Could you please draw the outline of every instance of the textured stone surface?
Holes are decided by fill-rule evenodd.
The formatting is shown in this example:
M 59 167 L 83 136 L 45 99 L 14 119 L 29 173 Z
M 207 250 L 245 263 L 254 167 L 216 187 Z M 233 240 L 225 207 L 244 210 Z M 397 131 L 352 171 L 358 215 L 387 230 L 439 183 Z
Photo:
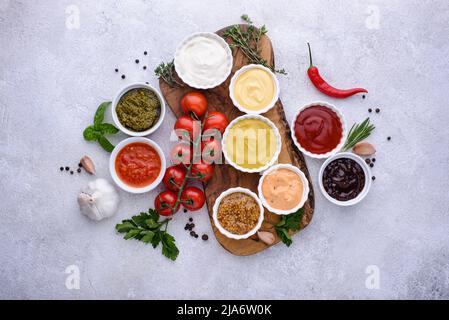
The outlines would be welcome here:
M 0 189 L 1 193 L 0 254 L 0 298 L 390 298 L 449 298 L 449 204 L 447 200 L 449 152 L 448 104 L 449 6 L 448 1 L 283 1 L 281 5 L 273 1 L 155 1 L 0 1 Z M 341 107 L 349 123 L 362 120 L 368 115 L 367 108 L 381 107 L 381 113 L 370 115 L 377 128 L 371 139 L 378 151 L 373 172 L 377 178 L 368 197 L 360 205 L 350 208 L 339 208 L 326 201 L 317 188 L 317 175 L 321 161 L 307 159 L 316 187 L 316 211 L 311 225 L 294 237 L 294 245 L 289 248 L 279 245 L 251 257 L 236 257 L 229 254 L 212 238 L 207 242 L 193 239 L 182 229 L 189 215 L 180 213 L 170 227 L 182 252 L 175 263 L 165 259 L 159 252 L 134 241 L 125 241 L 113 231 L 116 222 L 152 205 L 156 191 L 145 195 L 131 195 L 120 191 L 121 201 L 118 214 L 97 224 L 79 213 L 75 195 L 92 178 L 85 173 L 71 175 L 59 172 L 59 166 L 76 167 L 80 157 L 87 153 L 96 161 L 99 177 L 109 178 L 108 155 L 95 144 L 83 141 L 81 132 L 88 125 L 99 102 L 111 98 L 120 87 L 133 81 L 157 82 L 151 71 L 160 61 L 171 59 L 178 42 L 193 31 L 213 31 L 238 21 L 241 13 L 248 13 L 257 24 L 265 23 L 275 47 L 277 65 L 288 70 L 288 76 L 279 76 L 282 98 L 289 120 L 296 108 L 312 100 L 327 100 Z M 364 100 L 359 96 L 342 101 L 327 98 L 314 89 L 305 75 L 308 64 L 306 41 L 312 44 L 315 63 L 330 82 L 341 86 L 364 85 L 371 91 Z M 80 290 L 67 290 L 64 271 L 71 264 L 80 268 Z M 371 264 L 379 267 L 381 288 L 372 291 L 365 286 L 366 270 Z M 167 136 L 175 118 L 169 111 L 163 126 L 151 137 L 168 149 Z M 205 211 L 194 214 L 197 232 L 212 234 Z M 80 25 L 77 30 L 69 18 L 78 8 Z M 135 57 L 142 61 L 138 66 L 134 62 Z M 115 143 L 125 136 L 113 138 Z

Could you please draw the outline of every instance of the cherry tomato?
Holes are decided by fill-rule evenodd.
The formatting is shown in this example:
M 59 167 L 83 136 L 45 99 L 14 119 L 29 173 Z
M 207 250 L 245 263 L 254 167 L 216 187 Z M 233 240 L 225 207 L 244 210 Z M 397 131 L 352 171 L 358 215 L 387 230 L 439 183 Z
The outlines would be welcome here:
M 191 163 L 192 157 L 192 149 L 189 143 L 178 143 L 171 148 L 170 156 L 171 162 L 176 165 L 180 165 L 185 164 L 187 165 Z
M 154 204 L 155 208 L 159 214 L 165 216 L 169 216 L 177 212 L 180 208 L 179 204 L 175 206 L 176 201 L 177 199 L 177 195 L 175 192 L 167 190 L 160 193 L 155 199 Z
M 215 165 L 207 163 L 202 162 L 198 163 L 195 163 L 192 165 L 191 172 L 192 177 L 198 178 L 201 182 L 206 183 L 211 179 L 214 171 L 214 166 Z
M 174 191 L 178 191 L 184 181 L 184 180 L 186 176 L 186 169 L 180 166 L 171 166 L 166 169 L 166 170 L 165 174 L 162 181 L 163 181 L 164 185 L 170 190 Z
M 209 129 L 215 129 L 219 130 L 222 135 L 229 123 L 228 119 L 227 118 L 223 113 L 217 112 L 213 111 L 215 112 L 208 112 L 207 117 L 204 122 L 203 131 L 205 131 Z
M 203 162 L 211 164 L 215 162 L 216 163 L 221 164 L 222 154 L 221 143 L 218 139 L 214 139 L 212 140 L 206 141 L 202 141 L 201 147 L 202 151 L 201 153 L 202 159 Z
M 191 113 L 195 114 L 197 118 L 202 118 L 205 113 L 206 113 L 207 105 L 207 101 L 205 96 L 200 92 L 196 91 L 192 91 L 184 95 L 182 99 L 181 100 L 181 106 L 183 110 L 186 115 L 190 115 Z
M 178 134 L 178 136 L 182 139 L 187 140 L 188 137 L 192 138 L 193 136 L 194 124 L 194 120 L 189 116 L 184 115 L 179 117 L 175 123 L 174 128 L 174 129 L 180 131 L 176 133 Z
M 200 189 L 196 187 L 192 186 L 188 186 L 182 191 L 181 196 L 181 201 L 183 206 L 187 209 L 191 211 L 195 211 L 201 209 L 205 202 L 205 197 L 204 192 Z

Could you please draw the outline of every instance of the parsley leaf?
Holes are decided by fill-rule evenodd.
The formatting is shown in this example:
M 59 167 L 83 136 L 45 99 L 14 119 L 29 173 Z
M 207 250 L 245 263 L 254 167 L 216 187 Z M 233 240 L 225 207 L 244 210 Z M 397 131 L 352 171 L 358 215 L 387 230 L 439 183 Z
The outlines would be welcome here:
M 133 216 L 129 219 L 124 220 L 115 227 L 118 233 L 124 233 L 124 239 L 126 240 L 134 238 L 147 244 L 151 243 L 154 249 L 162 242 L 162 254 L 168 258 L 174 261 L 179 254 L 179 250 L 176 245 L 174 237 L 166 231 L 166 227 L 170 220 L 166 219 L 162 221 L 159 221 L 160 216 L 155 209 L 149 209 L 148 212 L 141 212 L 140 214 Z M 163 230 L 160 229 L 165 226 Z
M 299 231 L 302 218 L 304 214 L 304 206 L 297 211 L 288 215 L 284 215 L 279 222 L 275 225 L 275 229 L 277 234 L 283 243 L 284 243 L 289 247 L 293 242 L 289 231 Z

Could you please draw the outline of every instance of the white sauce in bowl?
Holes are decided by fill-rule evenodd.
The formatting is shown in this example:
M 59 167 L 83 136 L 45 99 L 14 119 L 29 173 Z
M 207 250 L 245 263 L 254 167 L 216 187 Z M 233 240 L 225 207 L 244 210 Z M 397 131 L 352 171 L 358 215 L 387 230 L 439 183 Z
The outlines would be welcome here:
M 227 78 L 230 73 L 232 65 L 232 55 L 230 49 L 223 39 L 216 34 L 201 34 L 193 35 L 181 44 L 175 56 L 175 67 L 178 74 L 184 82 L 193 87 L 200 88 L 211 88 L 216 86 L 223 82 Z

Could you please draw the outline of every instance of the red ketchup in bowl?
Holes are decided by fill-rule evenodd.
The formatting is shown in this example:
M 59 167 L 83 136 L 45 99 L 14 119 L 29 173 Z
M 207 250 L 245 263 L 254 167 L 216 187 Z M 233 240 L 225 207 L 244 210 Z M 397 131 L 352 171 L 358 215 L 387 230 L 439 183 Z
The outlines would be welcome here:
M 315 105 L 305 109 L 300 112 L 295 121 L 294 128 L 294 132 L 297 140 L 304 149 L 314 154 L 324 154 L 333 150 L 338 146 L 342 138 L 343 132 L 342 124 L 338 115 L 331 109 L 327 107 L 319 105 Z

